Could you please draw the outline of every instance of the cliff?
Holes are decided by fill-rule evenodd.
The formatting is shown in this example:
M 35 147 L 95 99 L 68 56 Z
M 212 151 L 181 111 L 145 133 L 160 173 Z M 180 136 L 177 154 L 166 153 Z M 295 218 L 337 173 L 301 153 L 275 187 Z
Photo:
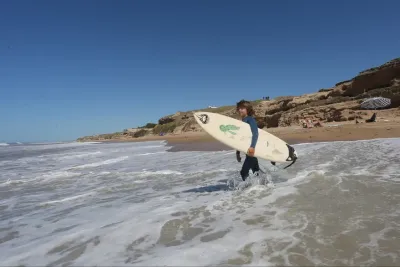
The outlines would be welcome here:
M 352 79 L 340 82 L 331 88 L 322 89 L 315 93 L 298 96 L 294 96 L 278 97 L 272 100 L 258 100 L 252 102 L 255 108 L 257 121 L 260 128 L 287 127 L 285 126 L 299 125 L 301 119 L 315 119 L 322 122 L 345 121 L 359 119 L 364 119 L 371 116 L 371 111 L 360 110 L 360 103 L 366 98 L 378 96 L 390 98 L 392 102 L 390 108 L 396 108 L 400 106 L 400 58 L 396 58 L 380 66 L 368 69 L 361 72 Z M 197 124 L 192 115 L 193 111 L 179 112 L 174 114 L 160 118 L 157 124 L 147 124 L 146 126 L 134 129 L 128 129 L 118 133 L 90 136 L 79 138 L 78 141 L 82 141 L 132 139 L 150 135 L 171 134 L 179 134 L 185 132 L 195 132 L 202 131 L 201 127 Z M 234 105 L 215 108 L 202 109 L 202 111 L 206 111 L 218 113 L 237 118 L 236 110 Z

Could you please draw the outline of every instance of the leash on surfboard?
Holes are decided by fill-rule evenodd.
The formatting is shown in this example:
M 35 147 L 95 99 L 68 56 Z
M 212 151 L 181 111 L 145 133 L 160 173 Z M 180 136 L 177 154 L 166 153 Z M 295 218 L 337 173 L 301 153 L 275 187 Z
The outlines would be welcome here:
M 297 154 L 294 148 L 291 146 L 287 144 L 286 144 L 288 148 L 289 152 L 289 155 L 286 161 L 291 161 L 291 163 L 283 168 L 278 168 L 281 169 L 286 169 L 293 165 L 297 160 L 298 159 Z M 276 167 L 276 162 L 271 161 L 271 164 Z
M 288 155 L 287 161 L 291 161 L 292 162 L 283 169 L 285 169 L 289 168 L 291 166 L 296 162 L 298 157 L 297 158 L 297 154 L 294 148 L 291 146 L 287 144 L 286 144 L 288 148 L 289 152 L 289 157 Z
M 284 170 L 288 168 L 294 164 L 297 160 L 297 154 L 293 147 L 287 144 L 285 145 L 287 146 L 289 151 L 289 155 L 287 159 L 285 160 L 287 161 L 291 161 L 291 163 L 282 169 Z M 271 164 L 275 166 L 276 166 L 276 163 L 272 161 L 271 160 Z

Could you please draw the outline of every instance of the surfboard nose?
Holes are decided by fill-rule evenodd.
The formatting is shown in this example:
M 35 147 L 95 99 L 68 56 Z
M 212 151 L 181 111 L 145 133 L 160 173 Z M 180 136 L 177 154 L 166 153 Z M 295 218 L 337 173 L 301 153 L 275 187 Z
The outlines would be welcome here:
M 206 112 L 196 112 L 193 114 L 195 118 L 198 123 L 207 124 L 209 121 L 209 117 Z

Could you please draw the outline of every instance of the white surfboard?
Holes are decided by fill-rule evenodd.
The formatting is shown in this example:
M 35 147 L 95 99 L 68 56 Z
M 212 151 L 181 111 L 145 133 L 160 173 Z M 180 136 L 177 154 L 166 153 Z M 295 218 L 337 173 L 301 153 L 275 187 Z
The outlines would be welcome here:
M 252 133 L 249 124 L 220 114 L 208 112 L 195 112 L 194 116 L 197 122 L 206 132 L 219 141 L 236 150 L 246 153 L 251 143 Z M 255 149 L 255 157 L 275 162 L 281 162 L 296 161 L 297 157 L 297 154 L 295 150 L 285 142 L 277 137 L 261 129 L 258 129 L 259 137 Z

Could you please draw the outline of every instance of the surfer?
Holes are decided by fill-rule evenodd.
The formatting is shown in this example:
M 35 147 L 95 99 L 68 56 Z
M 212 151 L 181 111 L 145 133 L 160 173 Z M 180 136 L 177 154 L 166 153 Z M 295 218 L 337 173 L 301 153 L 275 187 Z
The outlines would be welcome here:
M 238 112 L 242 119 L 242 121 L 249 124 L 252 132 L 252 137 L 250 146 L 247 152 L 246 157 L 241 170 L 240 173 L 243 181 L 245 181 L 249 175 L 250 168 L 254 174 L 258 175 L 259 168 L 258 159 L 254 157 L 255 149 L 258 139 L 258 128 L 257 123 L 254 117 L 254 109 L 249 101 L 242 100 L 238 102 L 236 107 Z M 242 162 L 241 161 L 240 151 L 236 151 L 236 157 L 238 162 Z

